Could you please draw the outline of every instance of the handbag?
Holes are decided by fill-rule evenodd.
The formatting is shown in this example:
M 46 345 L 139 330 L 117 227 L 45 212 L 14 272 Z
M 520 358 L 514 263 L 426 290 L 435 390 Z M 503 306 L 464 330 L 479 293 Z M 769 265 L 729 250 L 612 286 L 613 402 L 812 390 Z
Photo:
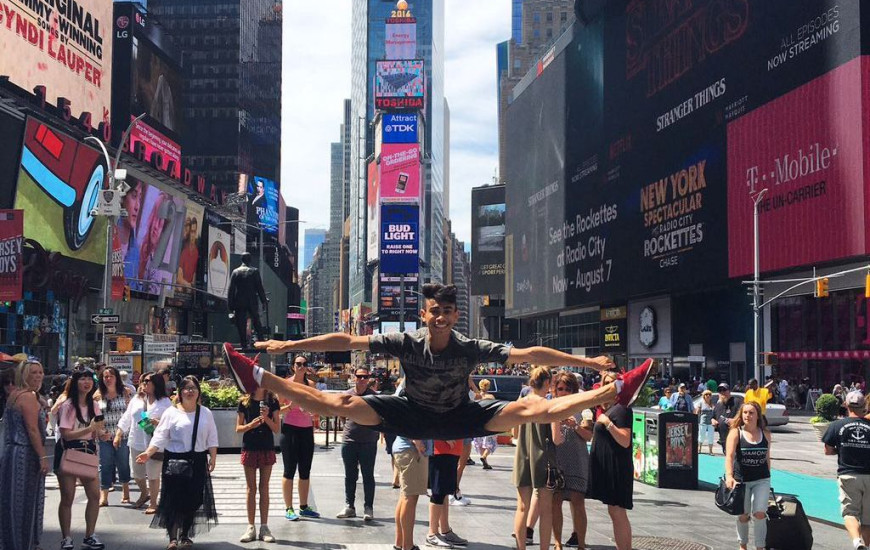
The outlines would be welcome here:
M 551 490 L 558 491 L 564 489 L 565 483 L 564 475 L 557 465 L 555 458 L 555 446 L 549 437 L 547 437 L 545 447 L 546 445 L 545 455 L 547 463 L 547 471 L 545 487 Z
M 62 442 L 63 452 L 59 466 L 59 472 L 62 474 L 76 477 L 84 481 L 90 481 L 97 477 L 99 465 L 99 458 L 95 451 L 87 447 L 78 447 L 68 448 Z
M 170 458 L 164 461 L 164 467 L 163 476 L 172 480 L 179 481 L 191 480 L 193 476 L 193 465 L 200 412 L 200 406 L 197 405 L 192 436 L 191 450 L 183 456 Z
M 745 487 L 743 483 L 736 483 L 733 488 L 729 490 L 724 477 L 720 477 L 720 481 L 715 493 L 715 505 L 721 510 L 731 515 L 740 515 L 744 513 L 744 505 Z

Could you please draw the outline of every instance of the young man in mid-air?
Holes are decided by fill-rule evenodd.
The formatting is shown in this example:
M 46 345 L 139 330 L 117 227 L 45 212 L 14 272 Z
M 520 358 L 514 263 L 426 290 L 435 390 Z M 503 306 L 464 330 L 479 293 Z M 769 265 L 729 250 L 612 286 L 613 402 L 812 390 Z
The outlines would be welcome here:
M 297 404 L 311 414 L 347 417 L 359 424 L 413 439 L 460 439 L 498 434 L 524 423 L 548 423 L 560 420 L 604 402 L 619 402 L 627 407 L 634 401 L 653 369 L 653 362 L 650 358 L 639 367 L 620 376 L 616 382 L 594 390 L 547 400 L 522 400 L 509 402 L 496 400 L 473 401 L 468 398 L 468 377 L 480 363 L 497 362 L 503 364 L 527 363 L 540 365 L 590 367 L 603 372 L 614 367 L 612 360 L 606 357 L 587 358 L 572 355 L 546 347 L 514 348 L 484 340 L 469 339 L 452 329 L 460 317 L 456 305 L 456 286 L 426 283 L 423 287 L 424 302 L 420 317 L 425 326 L 414 333 L 395 333 L 370 336 L 354 336 L 342 333 L 327 334 L 297 341 L 268 341 L 256 343 L 255 347 L 271 354 L 300 351 L 333 352 L 354 350 L 391 355 L 399 359 L 406 377 L 404 396 L 386 395 L 355 395 L 324 393 L 305 385 L 289 383 L 257 366 L 255 361 L 235 351 L 230 344 L 223 344 L 223 355 L 241 390 L 249 394 L 260 386 Z

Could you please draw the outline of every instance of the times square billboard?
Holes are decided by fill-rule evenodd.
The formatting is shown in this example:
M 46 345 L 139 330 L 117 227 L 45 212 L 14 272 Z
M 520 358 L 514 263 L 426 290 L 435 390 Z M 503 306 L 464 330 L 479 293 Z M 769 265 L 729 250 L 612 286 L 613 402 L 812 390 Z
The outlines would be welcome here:
M 506 213 L 505 194 L 505 185 L 473 188 L 471 194 L 472 226 L 471 251 L 471 295 L 504 295 L 505 283 L 505 217 Z
M 665 0 L 609 2 L 598 15 L 559 38 L 552 54 L 516 89 L 507 113 L 506 314 L 517 317 L 612 301 L 645 294 L 689 291 L 727 283 L 752 272 L 753 194 L 768 188 L 760 209 L 762 271 L 768 273 L 868 254 L 870 234 L 864 213 L 870 207 L 864 170 L 868 129 L 854 122 L 866 119 L 870 66 L 862 55 L 859 1 L 705 1 L 682 4 L 673 10 Z
M 424 66 L 424 60 L 387 60 L 385 61 L 377 61 L 374 83 L 375 108 L 383 110 L 423 110 L 425 106 L 425 92 L 426 86 Z

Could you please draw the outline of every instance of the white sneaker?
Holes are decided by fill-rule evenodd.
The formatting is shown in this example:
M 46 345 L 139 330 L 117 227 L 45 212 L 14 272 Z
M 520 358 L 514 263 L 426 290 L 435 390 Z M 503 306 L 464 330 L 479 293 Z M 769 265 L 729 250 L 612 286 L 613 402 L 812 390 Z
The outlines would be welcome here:
M 335 516 L 340 519 L 354 518 L 356 517 L 355 508 L 350 506 L 346 506 L 340 513 Z
M 453 548 L 453 545 L 445 540 L 438 534 L 431 534 L 426 536 L 426 545 L 431 547 L 440 548 Z
M 365 506 L 364 509 L 364 521 L 372 521 L 373 519 L 373 508 L 369 506 Z
M 60 546 L 61 550 L 74 550 L 75 547 L 73 539 L 70 537 L 65 537 L 61 542 Z
M 245 543 L 251 542 L 257 539 L 257 535 L 256 530 L 254 525 L 249 525 L 243 535 L 239 540 L 240 542 Z
M 468 497 L 463 495 L 458 499 L 452 495 L 449 498 L 449 504 L 453 506 L 467 506 L 471 504 L 471 499 Z
M 259 539 L 264 542 L 275 542 L 276 540 L 272 533 L 267 525 L 261 525 L 259 533 Z

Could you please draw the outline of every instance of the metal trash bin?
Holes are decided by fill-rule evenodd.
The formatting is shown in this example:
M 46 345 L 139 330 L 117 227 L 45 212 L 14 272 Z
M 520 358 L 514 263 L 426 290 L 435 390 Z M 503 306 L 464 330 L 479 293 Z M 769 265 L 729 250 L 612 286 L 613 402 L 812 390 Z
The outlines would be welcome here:
M 698 416 L 688 412 L 664 411 L 657 409 L 634 409 L 632 426 L 633 430 L 632 445 L 635 479 L 649 485 L 664 488 L 694 490 L 698 488 Z

